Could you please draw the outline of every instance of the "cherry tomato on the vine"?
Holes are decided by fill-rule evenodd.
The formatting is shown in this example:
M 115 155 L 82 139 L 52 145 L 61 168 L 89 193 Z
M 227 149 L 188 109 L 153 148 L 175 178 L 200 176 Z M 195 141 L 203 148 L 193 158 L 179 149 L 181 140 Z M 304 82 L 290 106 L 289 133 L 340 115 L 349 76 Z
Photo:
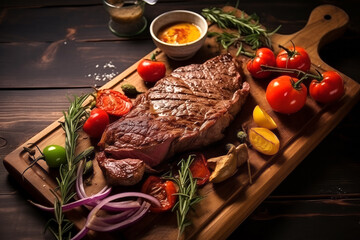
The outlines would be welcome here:
M 90 113 L 89 117 L 85 122 L 83 126 L 83 129 L 90 137 L 95 138 L 100 138 L 107 125 L 109 124 L 109 117 L 107 113 L 103 110 L 98 108 L 94 108 Z
M 305 105 L 307 94 L 307 90 L 306 86 L 297 79 L 286 75 L 281 76 L 276 78 L 269 83 L 266 90 L 266 98 L 268 102 L 274 111 L 281 113 L 289 114 L 294 113 L 298 111 Z
M 164 63 L 155 59 L 155 55 L 154 53 L 151 59 L 142 59 L 139 63 L 137 70 L 138 73 L 145 82 L 148 82 L 153 83 L 159 80 L 165 76 L 166 71 L 166 67 Z
M 105 89 L 97 91 L 96 103 L 96 107 L 101 109 L 107 112 L 108 114 L 116 116 L 122 116 L 129 112 L 133 105 L 132 104 L 131 100 L 123 94 L 115 90 L 109 89 Z
M 310 69 L 311 65 L 311 61 L 309 56 L 305 49 L 301 47 L 295 46 L 289 47 L 291 48 L 286 48 L 280 45 L 280 46 L 283 50 L 279 52 L 276 58 L 276 66 L 282 68 L 292 69 L 296 69 L 300 70 L 304 72 L 308 72 Z
M 66 155 L 66 151 L 64 147 L 57 145 L 49 145 L 45 147 L 42 152 L 44 157 L 44 159 L 49 167 L 51 168 L 55 168 L 60 167 L 61 164 L 63 164 L 67 163 Z
M 255 56 L 256 57 L 252 59 L 247 62 L 247 68 L 253 77 L 258 78 L 267 78 L 272 73 L 269 71 L 262 71 L 261 66 L 262 65 L 271 66 L 275 66 L 276 62 L 275 60 L 275 56 L 272 50 L 268 48 L 260 48 L 256 51 Z
M 142 192 L 150 195 L 154 197 L 160 201 L 161 207 L 157 207 L 152 205 L 150 208 L 150 211 L 155 213 L 167 211 L 172 209 L 176 202 L 177 197 L 176 194 L 177 192 L 175 184 L 172 181 L 168 180 L 164 180 L 159 177 L 155 176 L 149 176 L 142 186 L 141 191 Z
M 337 72 L 333 71 L 328 71 L 323 73 L 322 74 L 322 80 L 313 80 L 310 84 L 309 89 L 309 93 L 312 98 L 317 101 L 323 103 L 328 103 L 333 102 L 339 99 L 343 96 L 344 92 L 344 83 L 342 78 Z

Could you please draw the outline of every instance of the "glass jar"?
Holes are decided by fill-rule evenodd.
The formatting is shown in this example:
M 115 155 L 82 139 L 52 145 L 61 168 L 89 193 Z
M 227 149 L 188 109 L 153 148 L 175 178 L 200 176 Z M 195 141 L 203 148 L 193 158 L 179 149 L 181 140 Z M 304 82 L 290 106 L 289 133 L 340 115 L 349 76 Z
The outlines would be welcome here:
M 108 25 L 110 30 L 116 35 L 122 37 L 130 37 L 139 34 L 144 31 L 147 25 L 146 17 L 145 19 L 144 14 L 145 3 L 140 0 L 103 0 L 104 5 L 106 9 L 110 15 L 110 20 Z

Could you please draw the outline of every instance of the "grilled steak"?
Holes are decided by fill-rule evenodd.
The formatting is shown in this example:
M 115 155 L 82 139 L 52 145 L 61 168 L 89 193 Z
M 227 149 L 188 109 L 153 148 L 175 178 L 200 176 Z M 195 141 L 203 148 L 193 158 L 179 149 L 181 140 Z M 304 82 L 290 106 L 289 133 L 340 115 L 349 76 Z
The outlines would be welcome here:
M 211 59 L 202 64 L 194 64 L 178 68 L 172 72 L 170 76 L 165 77 L 157 82 L 155 86 L 137 98 L 133 108 L 127 115 L 108 126 L 103 135 L 99 145 L 103 147 L 105 154 L 112 161 L 116 159 L 140 159 L 150 166 L 155 166 L 177 153 L 202 147 L 219 140 L 223 137 L 223 132 L 239 111 L 249 92 L 250 87 L 248 83 L 242 83 L 237 64 L 230 54 L 225 54 Z M 99 165 L 104 173 L 112 171 L 106 163 L 107 159 L 102 159 Z M 109 182 L 117 182 L 113 179 Z M 119 178 L 118 183 L 122 185 Z
M 126 186 L 133 185 L 137 183 L 142 179 L 145 169 L 145 165 L 143 161 L 138 159 L 121 159 L 119 160 L 106 157 L 104 152 L 100 152 L 97 156 L 97 160 L 102 169 L 106 169 L 106 171 L 103 171 L 109 185 L 119 185 L 119 179 L 121 179 L 121 185 Z

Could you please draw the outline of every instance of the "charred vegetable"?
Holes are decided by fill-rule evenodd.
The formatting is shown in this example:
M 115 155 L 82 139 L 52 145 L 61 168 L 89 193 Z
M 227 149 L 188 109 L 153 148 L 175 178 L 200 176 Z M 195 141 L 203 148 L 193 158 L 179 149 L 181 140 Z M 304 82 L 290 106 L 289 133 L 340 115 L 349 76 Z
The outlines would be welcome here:
M 141 191 L 142 192 L 150 195 L 159 200 L 161 206 L 157 206 L 153 205 L 150 207 L 150 211 L 153 212 L 157 213 L 166 211 L 171 210 L 174 206 L 176 202 L 177 197 L 176 194 L 177 191 L 174 182 L 169 180 L 164 180 L 159 177 L 155 176 L 149 176 L 142 186 Z
M 115 90 L 109 89 L 104 89 L 97 91 L 96 106 L 96 107 L 101 109 L 107 112 L 108 114 L 120 117 L 128 113 L 132 107 L 133 106 L 131 100 L 123 94 Z
M 245 163 L 248 159 L 248 153 L 246 144 L 241 144 L 236 147 L 232 146 L 226 155 L 221 156 L 209 159 L 208 160 L 209 167 L 214 169 L 213 173 L 210 176 L 209 182 L 218 183 L 223 181 L 234 175 L 236 172 L 238 167 Z
M 199 186 L 203 185 L 208 182 L 210 176 L 210 172 L 207 165 L 207 162 L 204 155 L 200 153 L 195 153 L 197 154 L 193 154 L 194 158 L 193 162 L 192 163 L 190 166 L 190 170 L 192 174 L 193 178 L 195 178 L 197 182 L 198 187 Z

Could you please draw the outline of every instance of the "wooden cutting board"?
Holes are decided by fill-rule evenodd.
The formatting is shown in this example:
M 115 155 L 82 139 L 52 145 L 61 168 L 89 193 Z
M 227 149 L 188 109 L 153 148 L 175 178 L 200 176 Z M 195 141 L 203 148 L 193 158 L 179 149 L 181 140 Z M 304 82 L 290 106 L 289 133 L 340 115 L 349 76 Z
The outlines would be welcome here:
M 343 118 L 359 100 L 360 85 L 340 72 L 345 82 L 345 96 L 336 103 L 329 105 L 322 105 L 318 104 L 308 97 L 305 107 L 297 113 L 290 115 L 284 115 L 273 112 L 265 99 L 265 91 L 268 81 L 255 81 L 245 69 L 241 75 L 251 86 L 250 94 L 244 107 L 226 131 L 224 140 L 200 150 L 208 157 L 226 154 L 224 147 L 227 142 L 237 144 L 236 133 L 239 129 L 255 126 L 252 120 L 252 110 L 258 104 L 268 112 L 278 124 L 278 129 L 273 132 L 280 138 L 281 147 L 279 153 L 274 156 L 264 156 L 253 150 L 249 150 L 253 183 L 249 184 L 249 178 L 246 166 L 241 167 L 235 175 L 226 181 L 219 184 L 207 184 L 199 190 L 199 194 L 206 197 L 196 206 L 196 210 L 189 215 L 194 224 L 185 231 L 184 239 L 225 239 L 240 224 L 321 141 Z M 317 69 L 321 72 L 334 69 L 322 61 L 318 54 L 318 50 L 323 44 L 332 40 L 344 32 L 349 17 L 343 10 L 331 5 L 322 5 L 313 10 L 305 27 L 301 30 L 293 34 L 287 35 L 276 34 L 272 36 L 273 46 L 276 53 L 279 49 L 277 45 L 290 46 L 292 41 L 297 45 L 305 48 L 311 57 L 313 70 Z M 54 197 L 49 190 L 56 187 L 54 175 L 44 163 L 40 163 L 26 172 L 22 179 L 21 174 L 30 164 L 27 154 L 23 151 L 23 147 L 33 147 L 35 143 L 41 148 L 51 144 L 64 145 L 64 134 L 57 120 L 56 121 L 4 158 L 4 164 L 6 168 L 33 196 L 36 201 L 45 204 L 52 204 Z M 149 214 L 139 222 L 127 229 L 109 234 L 89 233 L 94 237 L 99 235 L 113 239 L 121 236 L 127 239 L 158 239 L 164 236 L 168 239 L 176 239 L 177 235 L 176 217 L 174 213 Z M 223 51 L 213 39 L 207 39 L 203 47 L 195 57 L 185 62 L 175 62 L 169 59 L 161 52 L 158 58 L 166 63 L 168 73 L 179 66 L 195 63 L 201 63 Z M 122 83 L 131 83 L 144 92 L 147 88 L 136 72 L 137 62 L 107 84 L 102 88 L 111 88 L 119 90 Z M 105 183 L 101 172 L 95 162 L 95 172 L 86 190 L 89 194 L 97 192 Z M 80 229 L 83 225 L 88 211 L 84 208 L 79 208 L 66 214 Z M 85 134 L 81 133 L 79 147 L 79 151 L 90 145 L 90 141 Z M 215 26 L 210 26 L 209 31 L 221 31 Z M 239 61 L 243 61 L 244 67 L 247 59 L 239 56 Z M 230 53 L 234 54 L 235 49 L 230 49 Z M 146 58 L 150 57 L 152 53 L 149 53 Z M 231 6 L 224 9 L 231 10 Z

